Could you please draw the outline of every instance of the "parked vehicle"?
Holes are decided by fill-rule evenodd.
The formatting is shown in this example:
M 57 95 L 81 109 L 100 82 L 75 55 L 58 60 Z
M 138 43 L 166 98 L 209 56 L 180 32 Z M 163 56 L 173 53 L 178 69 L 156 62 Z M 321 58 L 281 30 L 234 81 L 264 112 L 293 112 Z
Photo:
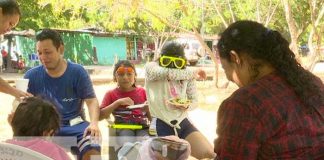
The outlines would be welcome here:
M 192 39 L 180 38 L 175 40 L 180 43 L 184 46 L 184 50 L 186 58 L 188 62 L 188 64 L 193 66 L 196 65 L 200 57 L 198 52 L 201 47 L 201 46 L 198 40 Z
M 309 49 L 307 45 L 303 45 L 299 47 L 299 51 L 302 56 L 307 56 L 309 53 Z

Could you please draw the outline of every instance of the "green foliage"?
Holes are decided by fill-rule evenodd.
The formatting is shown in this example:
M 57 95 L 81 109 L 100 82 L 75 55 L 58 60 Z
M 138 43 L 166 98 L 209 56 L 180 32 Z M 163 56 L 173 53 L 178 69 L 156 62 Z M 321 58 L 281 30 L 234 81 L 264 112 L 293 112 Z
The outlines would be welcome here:
M 300 0 L 298 1 L 290 1 L 292 9 L 293 17 L 296 21 L 299 28 L 301 28 L 310 24 L 310 7 L 308 3 L 308 0 Z
M 278 3 L 278 5 L 268 25 L 268 26 L 281 32 L 285 37 L 289 39 L 289 32 L 281 0 L 103 0 L 92 0 L 90 1 L 84 0 L 19 0 L 23 16 L 17 28 L 21 30 L 30 28 L 36 30 L 47 27 L 53 28 L 70 29 L 77 29 L 89 27 L 101 28 L 107 31 L 115 32 L 118 31 L 133 31 L 144 38 L 149 35 L 158 36 L 162 36 L 162 32 L 170 32 L 174 31 L 179 32 L 190 31 L 194 28 L 203 33 L 209 35 L 215 35 L 222 31 L 225 27 L 221 18 L 221 15 L 227 24 L 233 23 L 233 20 L 241 20 L 246 19 L 258 21 L 264 24 Z M 308 34 L 310 30 L 308 27 L 310 23 L 310 8 L 308 0 L 290 0 L 293 17 L 296 21 L 298 28 L 304 29 L 304 33 L 302 33 L 300 39 L 302 43 L 306 42 Z M 318 7 L 323 5 L 323 1 L 316 1 Z M 216 7 L 220 10 L 220 16 L 216 11 Z M 231 6 L 232 16 L 229 5 Z M 322 18 L 321 25 L 324 23 Z M 318 12 L 318 8 L 314 10 Z
M 42 7 L 38 5 L 37 0 L 25 0 L 23 1 L 18 1 L 19 4 L 21 8 L 22 14 L 22 16 L 19 24 L 17 27 L 17 29 L 21 30 L 26 29 L 33 28 L 31 29 L 37 30 L 40 28 L 46 27 L 47 25 L 45 24 L 51 24 L 51 23 L 55 24 L 58 23 L 54 21 L 55 18 L 51 16 L 47 16 L 52 14 L 50 5 L 46 6 L 47 7 Z M 46 19 L 46 21 L 43 20 Z
M 92 57 L 93 52 L 92 45 L 93 47 L 92 40 L 92 36 L 89 34 L 73 32 L 62 32 L 61 34 L 64 42 L 65 44 L 65 53 L 64 57 L 74 62 L 85 65 L 89 65 L 93 64 L 92 60 L 90 58 L 87 54 L 90 54 Z

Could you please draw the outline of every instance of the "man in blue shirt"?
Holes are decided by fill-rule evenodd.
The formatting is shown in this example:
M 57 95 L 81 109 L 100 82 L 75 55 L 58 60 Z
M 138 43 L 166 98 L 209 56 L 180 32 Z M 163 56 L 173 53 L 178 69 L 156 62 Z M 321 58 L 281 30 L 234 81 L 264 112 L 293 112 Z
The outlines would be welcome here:
M 44 29 L 36 36 L 37 44 L 36 42 L 37 51 L 41 65 L 30 70 L 25 74 L 25 78 L 29 79 L 28 91 L 34 95 L 39 96 L 53 103 L 60 114 L 61 118 L 61 126 L 60 130 L 55 136 L 72 136 L 77 137 L 78 149 L 74 152 L 78 155 L 78 159 L 90 159 L 90 155 L 96 155 L 100 154 L 100 146 L 91 142 L 91 137 L 100 137 L 100 131 L 98 126 L 99 110 L 99 104 L 93 89 L 92 83 L 85 69 L 80 65 L 67 61 L 63 58 L 64 52 L 64 46 L 63 41 L 58 32 L 48 29 Z M 87 104 L 90 117 L 90 123 L 86 121 L 83 108 L 84 101 Z

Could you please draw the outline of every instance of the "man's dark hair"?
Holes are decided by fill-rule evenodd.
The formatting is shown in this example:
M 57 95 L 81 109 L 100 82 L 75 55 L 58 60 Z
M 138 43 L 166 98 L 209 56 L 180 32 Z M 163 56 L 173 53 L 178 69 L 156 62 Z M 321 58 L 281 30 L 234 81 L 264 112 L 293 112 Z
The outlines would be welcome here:
M 19 7 L 19 6 L 15 0 L 0 0 L 0 6 L 2 9 L 2 14 L 5 15 L 13 15 L 18 14 L 20 17 L 21 13 Z
M 34 97 L 28 97 L 30 98 L 26 98 L 23 102 L 19 104 L 15 112 L 11 123 L 14 136 L 43 136 L 44 132 L 48 132 L 52 130 L 55 132 L 59 129 L 60 125 L 60 119 L 58 114 L 53 104 L 50 103 L 45 101 L 40 98 Z
M 47 40 L 48 39 L 52 40 L 52 41 L 54 45 L 57 49 L 61 46 L 59 45 L 64 45 L 61 35 L 56 31 L 51 29 L 43 29 L 43 30 L 39 32 L 36 36 L 36 40 L 39 41 Z

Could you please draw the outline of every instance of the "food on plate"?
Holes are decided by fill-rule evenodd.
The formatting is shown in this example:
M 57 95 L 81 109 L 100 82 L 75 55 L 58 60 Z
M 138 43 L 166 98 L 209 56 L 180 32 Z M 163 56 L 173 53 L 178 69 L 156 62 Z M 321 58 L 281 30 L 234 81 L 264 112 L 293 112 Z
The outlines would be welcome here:
M 179 107 L 188 108 L 191 103 L 191 101 L 187 99 L 179 98 L 172 98 L 171 100 L 170 98 L 168 102 L 176 107 Z

